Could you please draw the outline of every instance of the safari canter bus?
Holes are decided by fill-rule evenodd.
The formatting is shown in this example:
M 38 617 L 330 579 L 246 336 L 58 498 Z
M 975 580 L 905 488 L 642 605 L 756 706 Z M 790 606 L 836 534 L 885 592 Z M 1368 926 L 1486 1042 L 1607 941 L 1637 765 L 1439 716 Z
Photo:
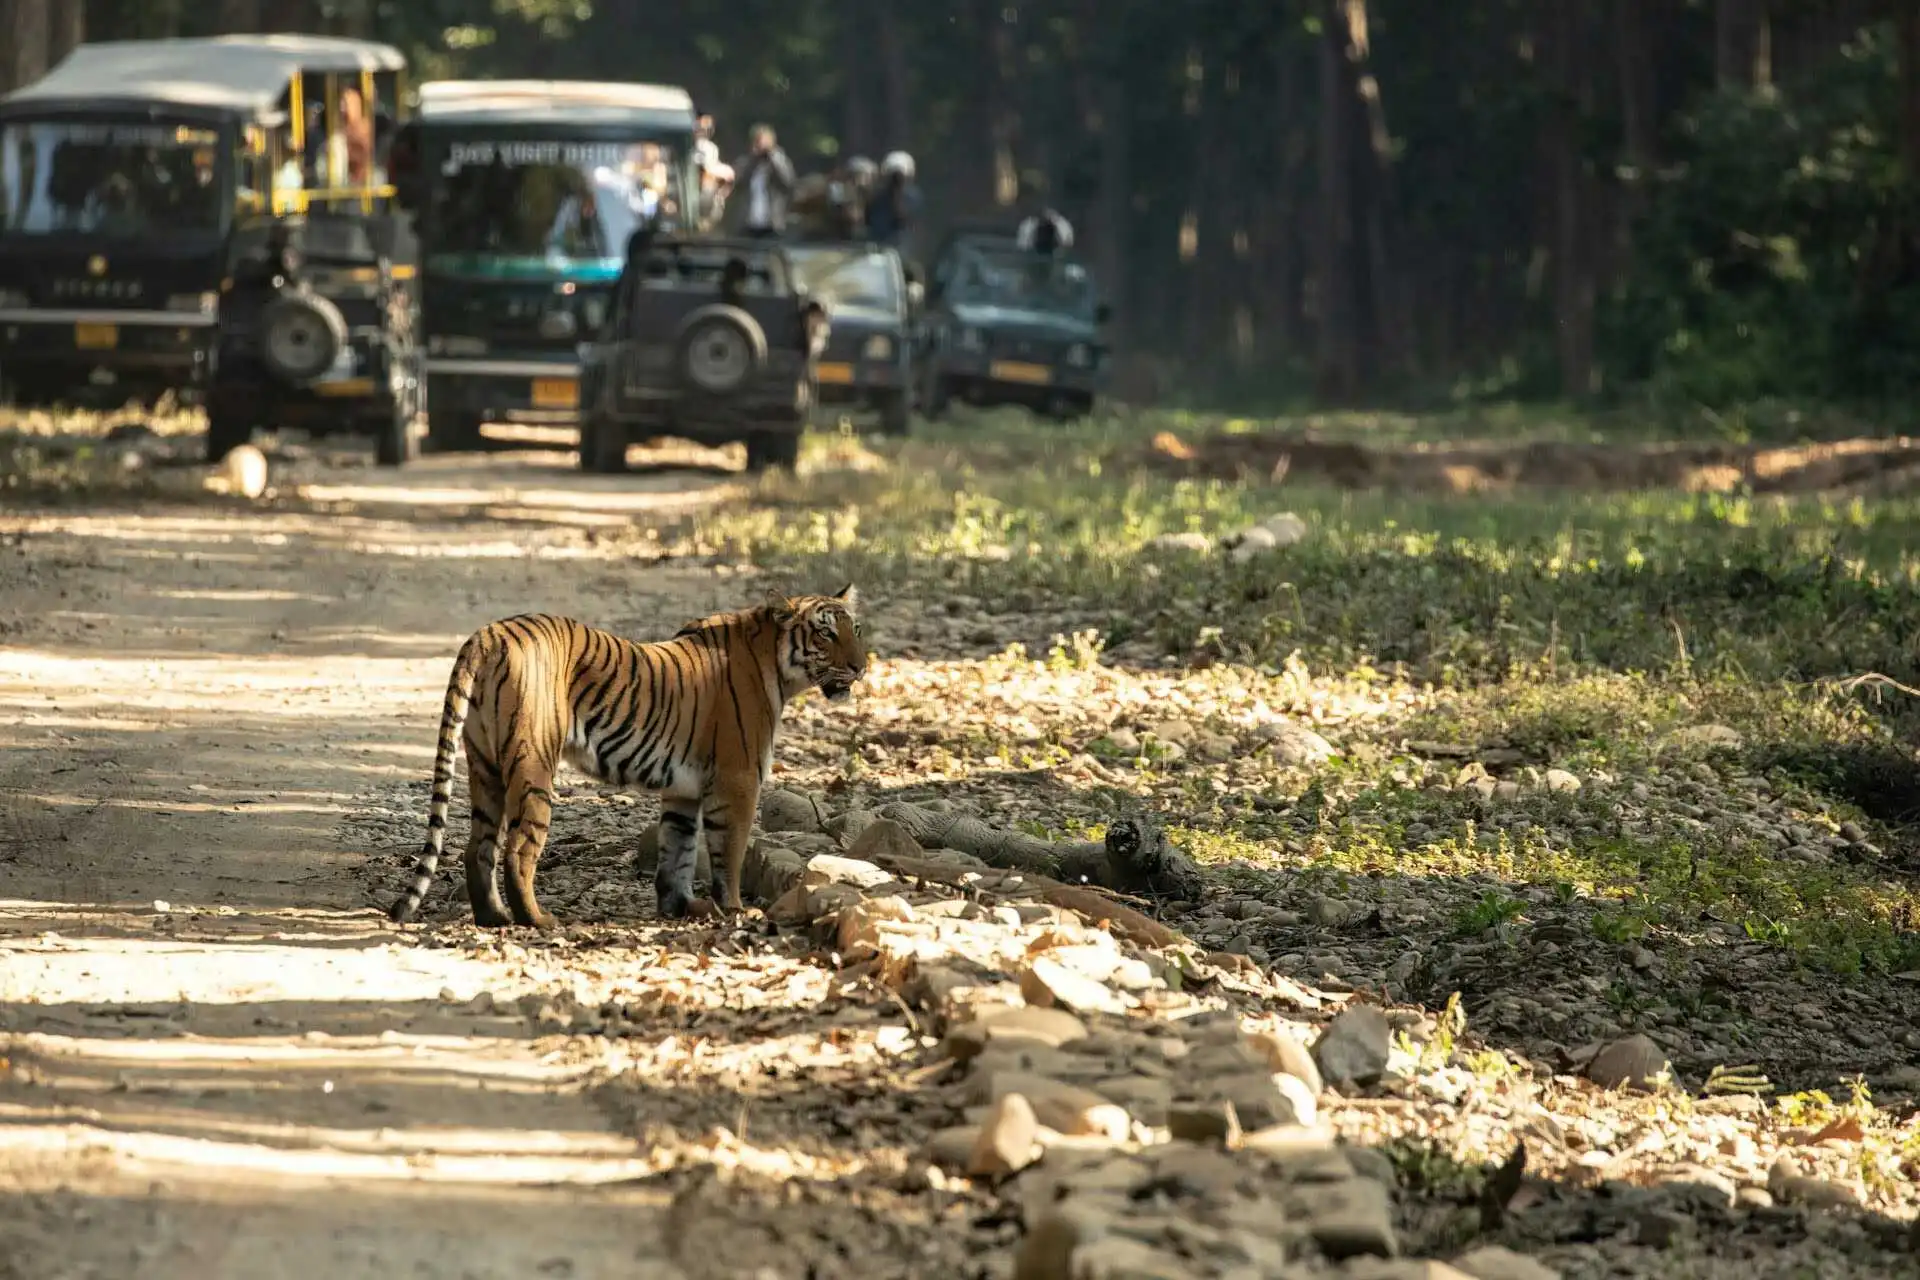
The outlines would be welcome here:
M 296 69 L 284 55 L 258 49 L 222 49 L 203 39 L 107 42 L 79 46 L 43 79 L 0 99 L 0 381 L 16 403 L 45 404 L 85 391 L 120 395 L 202 387 L 207 379 L 228 238 L 239 213 L 247 142 L 272 126 Z
M 235 260 L 266 237 L 266 226 L 300 219 L 310 210 L 350 208 L 370 217 L 391 193 L 371 171 L 350 182 L 343 107 L 401 101 L 404 58 L 389 45 L 334 37 L 272 35 L 83 44 L 41 80 L 0 100 L 0 382 L 15 399 L 44 403 L 90 389 L 209 389 L 218 367 L 222 306 Z
M 421 254 L 421 301 L 428 384 L 429 450 L 482 448 L 482 423 L 509 420 L 570 426 L 579 420 L 579 345 L 601 328 L 634 231 L 651 221 L 670 226 L 684 221 L 698 191 L 692 144 L 696 119 L 690 95 L 680 87 L 565 81 L 447 81 L 422 84 L 415 118 L 395 146 L 399 198 L 412 211 Z

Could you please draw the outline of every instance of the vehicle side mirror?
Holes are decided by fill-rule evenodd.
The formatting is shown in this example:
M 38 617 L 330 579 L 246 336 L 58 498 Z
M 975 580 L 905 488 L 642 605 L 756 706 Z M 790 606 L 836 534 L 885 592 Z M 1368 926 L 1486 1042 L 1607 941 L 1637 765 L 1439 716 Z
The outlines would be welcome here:
M 1102 325 L 1109 323 L 1113 317 L 1113 309 L 1111 305 L 1103 302 L 1096 307 L 1095 315 L 1096 323 Z

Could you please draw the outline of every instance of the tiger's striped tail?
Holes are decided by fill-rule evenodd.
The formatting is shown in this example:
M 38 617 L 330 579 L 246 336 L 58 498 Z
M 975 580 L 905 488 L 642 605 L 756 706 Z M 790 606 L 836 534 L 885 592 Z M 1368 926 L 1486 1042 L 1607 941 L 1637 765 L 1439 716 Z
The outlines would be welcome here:
M 493 642 L 489 629 L 470 636 L 457 655 L 446 692 L 433 771 L 427 838 L 413 869 L 413 879 L 407 890 L 388 910 L 389 920 L 401 925 L 411 920 L 430 890 L 443 851 L 447 812 L 451 801 L 455 756 L 469 709 L 478 671 Z

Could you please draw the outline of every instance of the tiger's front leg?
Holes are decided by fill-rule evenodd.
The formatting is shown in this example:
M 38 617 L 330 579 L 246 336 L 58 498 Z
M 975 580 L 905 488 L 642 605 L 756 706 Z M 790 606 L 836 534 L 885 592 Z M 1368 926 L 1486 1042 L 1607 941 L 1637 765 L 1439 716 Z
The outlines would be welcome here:
M 712 875 L 714 900 L 728 913 L 744 910 L 741 887 L 744 862 L 758 805 L 758 784 L 751 783 L 745 786 L 717 787 L 708 793 L 703 810 Z

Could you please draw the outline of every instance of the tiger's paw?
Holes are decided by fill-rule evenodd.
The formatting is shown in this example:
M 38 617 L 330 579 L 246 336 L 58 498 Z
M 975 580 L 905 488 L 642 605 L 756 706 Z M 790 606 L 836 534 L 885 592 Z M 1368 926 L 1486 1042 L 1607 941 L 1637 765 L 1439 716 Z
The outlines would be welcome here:
M 661 917 L 667 919 L 703 919 L 714 913 L 713 902 L 707 898 L 696 898 L 686 891 L 672 888 L 658 889 L 658 909 Z

